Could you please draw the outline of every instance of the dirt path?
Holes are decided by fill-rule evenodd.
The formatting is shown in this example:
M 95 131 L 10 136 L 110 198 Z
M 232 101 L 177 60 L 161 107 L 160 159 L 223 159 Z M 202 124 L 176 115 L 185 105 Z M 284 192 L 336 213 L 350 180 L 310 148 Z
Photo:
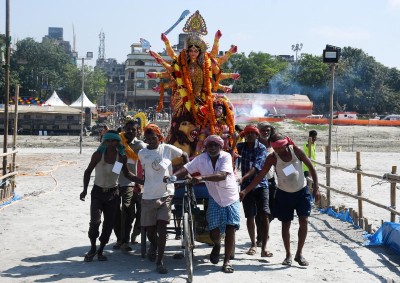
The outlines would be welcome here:
M 81 156 L 76 149 L 65 149 L 45 148 L 43 149 L 21 149 L 19 157 L 21 175 L 17 179 L 17 191 L 24 199 L 0 210 L 0 282 L 87 282 L 95 280 L 119 282 L 186 282 L 184 260 L 173 260 L 173 254 L 181 252 L 179 240 L 168 240 L 167 246 L 166 264 L 171 272 L 164 277 L 156 273 L 154 264 L 140 257 L 140 249 L 138 245 L 133 246 L 134 251 L 128 255 L 111 249 L 115 238 L 114 234 L 105 252 L 109 258 L 108 262 L 83 263 L 83 256 L 90 246 L 87 236 L 90 201 L 81 202 L 78 195 L 82 189 L 82 176 L 94 148 L 85 148 Z M 247 282 L 251 277 L 252 282 L 399 282 L 399 273 L 400 257 L 384 247 L 369 248 L 363 246 L 362 231 L 314 210 L 310 220 L 308 237 L 303 255 L 311 262 L 308 268 L 301 267 L 296 263 L 291 267 L 282 266 L 281 263 L 285 256 L 280 233 L 280 222 L 274 220 L 271 224 L 269 250 L 274 253 L 273 257 L 266 260 L 259 257 L 259 252 L 254 256 L 245 255 L 249 244 L 244 217 L 237 235 L 236 258 L 232 262 L 236 272 L 232 275 L 220 272 L 221 263 L 216 266 L 207 261 L 210 250 L 208 245 L 198 243 L 195 252 L 195 261 L 194 282 Z M 291 242 L 293 254 L 297 243 L 296 233 L 298 226 L 296 219 L 292 225 L 291 231 L 292 237 Z M 31 192 L 41 191 L 37 195 Z

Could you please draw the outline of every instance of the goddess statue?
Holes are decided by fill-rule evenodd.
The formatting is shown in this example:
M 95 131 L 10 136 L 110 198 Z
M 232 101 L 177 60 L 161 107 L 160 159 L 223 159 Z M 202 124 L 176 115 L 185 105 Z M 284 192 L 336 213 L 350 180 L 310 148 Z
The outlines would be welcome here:
M 151 78 L 159 78 L 168 79 L 170 81 L 153 89 L 160 92 L 160 100 L 158 110 L 160 112 L 162 104 L 164 91 L 167 87 L 172 89 L 171 106 L 172 114 L 171 121 L 177 125 L 182 121 L 181 117 L 185 117 L 184 121 L 192 124 L 197 127 L 197 131 L 191 131 L 200 134 L 193 140 L 192 136 L 187 139 L 187 143 L 194 143 L 188 147 L 197 149 L 187 153 L 192 157 L 200 153 L 199 148 L 205 136 L 199 133 L 216 134 L 233 137 L 234 130 L 233 109 L 227 97 L 222 93 L 215 93 L 219 90 L 225 93 L 229 93 L 232 91 L 231 87 L 221 84 L 222 80 L 230 78 L 236 80 L 240 78 L 240 75 L 236 73 L 224 73 L 221 66 L 228 60 L 231 55 L 237 52 L 237 47 L 233 45 L 224 55 L 219 57 L 219 41 L 222 35 L 221 30 L 216 32 L 213 45 L 211 51 L 207 52 L 208 45 L 201 37 L 208 34 L 207 28 L 203 18 L 197 10 L 187 21 L 183 29 L 187 34 L 184 49 L 178 54 L 176 54 L 169 41 L 166 35 L 162 33 L 161 37 L 166 47 L 166 52 L 172 60 L 171 62 L 166 61 L 157 53 L 149 50 L 149 54 L 160 64 L 165 68 L 166 72 L 151 72 L 146 75 Z M 224 107 L 224 115 L 218 115 L 219 111 L 215 111 L 214 106 Z M 228 148 L 232 149 L 234 147 L 233 142 L 229 142 Z M 188 149 L 187 145 L 182 148 Z M 224 140 L 231 140 L 230 138 Z

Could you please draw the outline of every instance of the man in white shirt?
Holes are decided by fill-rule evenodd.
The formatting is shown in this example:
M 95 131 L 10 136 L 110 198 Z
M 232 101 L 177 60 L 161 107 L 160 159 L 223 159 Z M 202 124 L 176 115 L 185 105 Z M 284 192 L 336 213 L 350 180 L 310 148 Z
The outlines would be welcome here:
M 146 228 L 148 238 L 151 244 L 147 255 L 150 261 L 155 261 L 157 257 L 157 272 L 164 274 L 169 273 L 163 264 L 163 260 L 166 242 L 166 227 L 170 220 L 170 211 L 171 195 L 173 195 L 173 184 L 167 184 L 163 182 L 164 178 L 172 175 L 172 160 L 179 157 L 183 157 L 183 162 L 187 163 L 189 159 L 187 153 L 172 145 L 162 143 L 164 138 L 159 127 L 154 124 L 148 124 L 144 130 L 145 142 L 148 144 L 147 147 L 139 151 L 139 157 L 144 173 L 145 179 L 142 200 L 141 226 Z
M 234 273 L 230 260 L 233 251 L 235 235 L 235 230 L 239 229 L 240 221 L 240 205 L 238 189 L 234 174 L 231 154 L 221 150 L 224 145 L 223 139 L 216 135 L 210 135 L 204 140 L 203 145 L 207 151 L 196 157 L 175 173 L 179 177 L 183 176 L 188 173 L 192 174 L 198 172 L 202 175 L 193 177 L 192 181 L 195 185 L 200 182 L 205 181 L 210 195 L 207 212 L 207 219 L 211 240 L 215 243 L 210 256 L 210 260 L 213 264 L 217 264 L 219 260 L 221 245 L 220 235 L 225 232 L 225 250 L 224 261 L 222 271 L 226 273 Z

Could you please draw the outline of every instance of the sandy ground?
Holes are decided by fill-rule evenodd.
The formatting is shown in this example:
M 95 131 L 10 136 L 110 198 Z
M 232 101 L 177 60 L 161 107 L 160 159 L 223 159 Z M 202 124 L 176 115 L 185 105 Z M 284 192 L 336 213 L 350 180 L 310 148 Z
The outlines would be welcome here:
M 166 261 L 170 274 L 163 276 L 157 274 L 153 263 L 141 258 L 139 245 L 133 245 L 134 252 L 126 254 L 111 249 L 115 238 L 114 234 L 105 250 L 110 261 L 83 263 L 83 256 L 90 246 L 87 236 L 90 201 L 82 202 L 78 198 L 82 188 L 82 177 L 91 155 L 98 143 L 95 137 L 84 137 L 83 153 L 79 155 L 79 137 L 39 137 L 21 136 L 18 140 L 18 172 L 16 193 L 24 198 L 9 206 L 0 208 L 0 282 L 86 282 L 90 281 L 141 282 L 186 282 L 184 261 L 172 259 L 173 254 L 180 251 L 180 242 L 168 239 Z M 196 246 L 194 281 L 244 282 L 251 278 L 251 282 L 352 282 L 356 281 L 373 282 L 400 282 L 400 256 L 383 247 L 363 247 L 362 230 L 314 210 L 310 219 L 309 232 L 303 254 L 311 264 L 306 269 L 295 263 L 291 268 L 280 265 L 285 256 L 280 233 L 280 223 L 276 221 L 271 222 L 269 249 L 275 255 L 267 261 L 260 258 L 259 252 L 254 256 L 245 255 L 249 245 L 244 217 L 237 235 L 236 259 L 232 261 L 235 271 L 233 275 L 220 272 L 221 262 L 216 266 L 208 262 L 209 246 L 200 243 Z M 356 141 L 365 141 L 362 146 L 355 142 L 353 150 L 363 149 L 361 160 L 363 171 L 382 175 L 390 171 L 392 165 L 399 165 L 398 141 L 400 128 L 358 127 L 337 127 L 343 142 L 342 152 L 332 153 L 332 163 L 348 168 L 355 168 L 355 153 L 345 149 L 346 138 L 357 137 Z M 389 203 L 389 184 L 363 178 L 363 192 L 378 201 Z M 356 175 L 339 171 L 332 174 L 331 183 L 333 187 L 356 193 Z M 290 123 L 282 124 L 280 131 L 295 137 L 298 143 L 307 138 L 307 130 Z M 364 212 L 369 219 L 376 218 L 376 227 L 381 219 L 388 221 L 391 213 L 381 209 L 373 210 L 365 205 Z M 331 198 L 334 205 L 344 204 L 348 207 L 356 207 L 356 201 L 339 196 Z M 293 254 L 297 243 L 297 222 L 295 219 L 291 229 L 292 237 L 291 241 Z M 320 129 L 319 145 L 324 145 L 327 130 Z M 318 171 L 321 183 L 325 183 L 323 167 L 319 166 Z M 325 154 L 321 150 L 316 159 L 323 162 Z M 385 147 L 389 143 L 393 147 Z

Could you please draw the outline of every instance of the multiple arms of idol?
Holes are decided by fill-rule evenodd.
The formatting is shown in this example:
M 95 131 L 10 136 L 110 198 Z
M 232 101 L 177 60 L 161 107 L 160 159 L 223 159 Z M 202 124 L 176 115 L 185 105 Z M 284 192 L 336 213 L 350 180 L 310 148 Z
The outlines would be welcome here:
M 230 57 L 233 54 L 237 52 L 237 46 L 232 45 L 230 49 L 221 57 L 217 57 L 219 49 L 219 40 L 222 35 L 222 33 L 218 30 L 215 35 L 214 42 L 211 52 L 209 53 L 211 62 L 212 74 L 219 77 L 219 80 L 232 79 L 236 80 L 240 78 L 240 74 L 236 73 L 223 73 L 221 67 Z M 168 62 L 164 59 L 157 53 L 149 50 L 149 54 L 154 58 L 156 62 L 164 67 L 167 70 L 163 72 L 150 72 L 146 75 L 150 78 L 157 78 L 170 79 L 170 82 L 164 85 L 164 89 L 173 88 L 177 86 L 174 75 L 174 68 L 172 64 Z M 175 52 L 171 46 L 169 41 L 166 35 L 162 33 L 161 37 L 166 47 L 166 51 L 168 55 L 173 61 L 177 60 L 178 56 Z M 229 86 L 218 84 L 218 89 L 219 89 L 226 93 L 230 93 L 232 90 Z M 160 87 L 154 87 L 153 90 L 156 91 L 160 91 Z

